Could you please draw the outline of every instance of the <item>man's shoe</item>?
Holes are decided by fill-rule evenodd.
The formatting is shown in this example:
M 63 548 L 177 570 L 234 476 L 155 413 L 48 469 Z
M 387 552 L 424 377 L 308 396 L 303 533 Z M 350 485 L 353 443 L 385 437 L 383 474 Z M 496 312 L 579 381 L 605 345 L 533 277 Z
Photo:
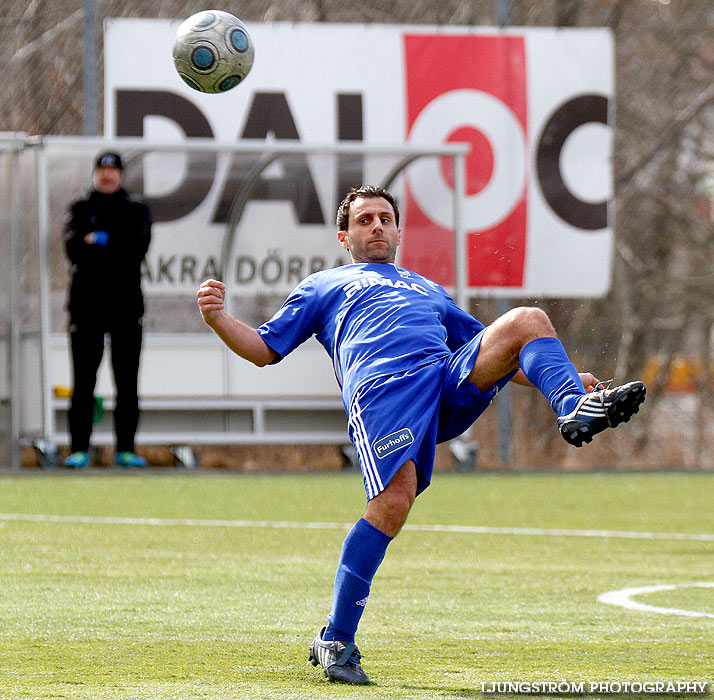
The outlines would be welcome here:
M 354 643 L 336 640 L 332 641 L 322 641 L 322 635 L 326 628 L 324 627 L 310 645 L 309 662 L 315 666 L 321 665 L 327 678 L 332 681 L 354 684 L 367 684 L 371 681 L 361 668 L 360 662 L 361 655 Z
M 132 452 L 128 451 L 117 452 L 114 459 L 114 463 L 116 466 L 127 467 L 142 467 L 146 466 L 146 460 Z
M 613 428 L 629 420 L 631 416 L 638 412 L 640 404 L 645 400 L 646 388 L 642 382 L 635 381 L 610 389 L 606 388 L 598 389 L 582 397 L 575 408 L 570 414 L 558 418 L 558 424 L 561 435 L 569 444 L 579 447 L 592 441 L 593 436 L 608 428 Z
M 68 467 L 75 468 L 83 468 L 88 466 L 89 459 L 87 451 L 76 451 L 68 456 L 64 461 L 64 465 Z

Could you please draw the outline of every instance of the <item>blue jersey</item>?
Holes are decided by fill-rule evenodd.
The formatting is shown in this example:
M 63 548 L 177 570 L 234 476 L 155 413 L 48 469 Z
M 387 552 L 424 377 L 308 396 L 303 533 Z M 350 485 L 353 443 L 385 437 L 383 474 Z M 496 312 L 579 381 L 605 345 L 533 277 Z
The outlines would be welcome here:
M 473 338 L 485 326 L 460 309 L 440 285 L 418 274 L 389 263 L 356 263 L 318 272 L 309 276 L 298 285 L 272 319 L 257 329 L 263 339 L 278 355 L 277 362 L 314 334 L 332 358 L 336 377 L 342 389 L 344 406 L 349 409 L 356 392 L 365 383 L 380 377 L 399 373 L 449 355 Z

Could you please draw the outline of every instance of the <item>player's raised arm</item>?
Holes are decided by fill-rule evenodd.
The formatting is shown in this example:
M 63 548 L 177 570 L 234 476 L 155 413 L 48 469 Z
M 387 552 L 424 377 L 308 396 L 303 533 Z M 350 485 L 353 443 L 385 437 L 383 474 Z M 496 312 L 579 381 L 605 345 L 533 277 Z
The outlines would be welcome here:
M 258 332 L 253 328 L 229 315 L 225 310 L 225 283 L 210 278 L 202 283 L 197 292 L 198 306 L 204 320 L 229 348 L 239 356 L 259 366 L 265 366 L 273 361 L 277 355 L 263 340 Z

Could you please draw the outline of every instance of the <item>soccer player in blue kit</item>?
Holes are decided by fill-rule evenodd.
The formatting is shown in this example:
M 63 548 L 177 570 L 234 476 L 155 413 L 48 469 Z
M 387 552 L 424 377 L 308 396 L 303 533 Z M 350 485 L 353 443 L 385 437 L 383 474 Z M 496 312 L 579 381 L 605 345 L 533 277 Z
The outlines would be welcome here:
M 488 406 L 500 388 L 511 381 L 538 388 L 552 405 L 562 437 L 577 448 L 601 431 L 629 420 L 646 397 L 642 381 L 605 389 L 591 372 L 577 373 L 546 314 L 540 308 L 514 308 L 487 327 L 459 308 L 437 283 L 394 264 L 400 240 L 399 211 L 393 196 L 381 187 L 365 186 L 350 191 L 339 207 L 337 216 L 338 242 L 350 255 L 353 264 L 317 272 L 301 282 L 270 321 L 255 329 L 228 315 L 224 310 L 225 284 L 207 279 L 196 292 L 203 319 L 233 352 L 259 366 L 276 363 L 314 334 L 330 354 L 347 413 L 349 434 L 359 457 L 368 501 L 365 513 L 345 537 L 335 580 L 332 607 L 327 623 L 310 645 L 309 661 L 322 667 L 329 680 L 358 684 L 368 683 L 354 638 L 374 577 L 392 539 L 399 533 L 417 495 L 430 484 L 436 445 L 462 434 Z

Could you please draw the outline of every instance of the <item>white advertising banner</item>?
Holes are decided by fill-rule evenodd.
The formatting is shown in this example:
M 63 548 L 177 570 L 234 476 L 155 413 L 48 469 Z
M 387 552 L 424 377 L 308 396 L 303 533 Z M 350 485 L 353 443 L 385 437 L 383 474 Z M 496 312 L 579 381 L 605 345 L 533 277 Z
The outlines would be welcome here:
M 181 20 L 112 19 L 105 26 L 105 135 L 143 138 L 147 141 L 213 139 L 218 143 L 357 143 L 417 147 L 464 141 L 473 147 L 467 159 L 463 217 L 467 235 L 469 292 L 499 296 L 602 296 L 609 289 L 613 232 L 607 211 L 612 194 L 610 106 L 614 92 L 613 37 L 606 29 L 507 29 L 409 26 L 260 23 L 247 25 L 255 46 L 255 64 L 244 82 L 229 92 L 215 95 L 196 92 L 182 82 L 171 63 L 174 34 Z M 313 155 L 281 158 L 260 173 L 250 189 L 241 217 L 236 221 L 236 196 L 261 157 L 253 153 L 148 153 L 129 183 L 149 199 L 156 222 L 143 282 L 148 293 L 192 292 L 203 277 L 222 275 L 235 291 L 286 293 L 311 271 L 349 261 L 335 240 L 335 209 L 349 185 L 380 183 L 399 158 Z M 453 289 L 455 281 L 452 172 L 444 159 L 429 157 L 415 160 L 393 184 L 402 211 L 400 263 Z M 230 226 L 236 226 L 232 258 L 220 269 L 221 249 Z

